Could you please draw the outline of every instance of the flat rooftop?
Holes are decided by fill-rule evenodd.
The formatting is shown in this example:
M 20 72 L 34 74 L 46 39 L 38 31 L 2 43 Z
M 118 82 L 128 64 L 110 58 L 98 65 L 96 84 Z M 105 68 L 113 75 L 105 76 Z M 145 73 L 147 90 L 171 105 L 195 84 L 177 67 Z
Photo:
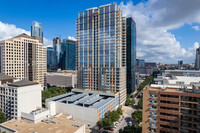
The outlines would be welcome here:
M 200 77 L 194 77 L 180 76 L 175 76 L 176 79 L 168 79 L 169 84 L 176 84 L 176 82 L 184 82 L 185 85 L 190 85 L 192 83 L 199 83 L 200 81 Z
M 2 73 L 0 73 L 0 81 L 5 80 L 16 79 L 12 77 L 4 74 Z
M 67 115 L 64 114 L 58 117 L 52 118 L 55 121 L 59 123 L 57 124 L 50 122 L 51 123 L 40 122 L 36 124 L 30 123 L 24 120 L 13 120 L 6 122 L 0 125 L 2 125 L 12 129 L 16 130 L 20 133 L 31 133 L 35 132 L 40 133 L 72 133 L 78 130 L 84 124 L 82 124 L 69 120 L 66 119 Z M 72 125 L 77 125 L 80 127 L 75 127 Z
M 39 83 L 27 80 L 22 80 L 12 83 L 8 84 L 9 86 L 20 87 L 32 85 L 35 85 Z
M 92 92 L 86 91 L 71 90 L 73 91 L 62 95 L 61 95 L 51 98 L 47 99 L 46 102 L 54 101 L 59 102 L 61 102 L 67 104 L 71 104 L 84 107 L 92 108 L 97 109 L 103 106 L 108 103 L 116 97 L 112 94 L 110 95 L 105 93 L 99 93 L 91 91 Z

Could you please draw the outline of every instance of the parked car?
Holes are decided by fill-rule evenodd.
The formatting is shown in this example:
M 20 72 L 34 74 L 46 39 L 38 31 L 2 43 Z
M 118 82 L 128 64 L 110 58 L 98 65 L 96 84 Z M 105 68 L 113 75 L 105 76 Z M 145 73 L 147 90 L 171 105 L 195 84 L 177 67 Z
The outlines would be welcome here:
M 132 125 L 132 123 L 133 122 L 129 121 L 129 125 Z
M 114 131 L 114 128 L 111 128 L 110 131 Z

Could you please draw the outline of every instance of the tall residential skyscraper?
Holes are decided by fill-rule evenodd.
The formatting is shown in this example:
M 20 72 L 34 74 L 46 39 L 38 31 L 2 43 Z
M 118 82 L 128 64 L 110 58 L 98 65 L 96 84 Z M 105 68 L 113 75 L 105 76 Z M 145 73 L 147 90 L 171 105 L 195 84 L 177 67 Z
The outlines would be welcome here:
M 33 23 L 31 27 L 31 36 L 36 39 L 40 40 L 41 43 L 43 43 L 43 30 L 41 24 L 41 23 L 34 21 L 33 22 Z
M 61 44 L 61 60 L 60 65 L 61 63 L 61 69 L 64 70 L 75 70 L 76 66 L 76 49 L 77 41 L 72 40 L 68 39 L 64 39 L 62 43 Z
M 57 61 L 56 63 L 57 58 L 55 49 L 52 47 L 47 47 L 47 69 L 56 70 L 57 70 Z
M 55 49 L 56 53 L 57 61 L 56 59 L 57 63 L 57 67 L 60 68 L 61 66 L 60 62 L 61 52 L 61 45 L 62 39 L 61 39 L 58 37 L 57 37 L 53 39 L 53 48 Z
M 132 18 L 132 17 L 126 19 L 126 59 L 127 75 L 126 79 L 127 81 L 126 85 L 127 89 L 127 93 L 129 94 L 135 90 L 136 89 L 137 89 L 135 84 L 136 82 L 135 83 L 136 78 L 135 80 L 136 64 L 136 25 L 133 19 Z
M 115 4 L 109 4 L 98 7 L 88 9 L 85 11 L 79 12 L 79 17 L 77 21 L 78 51 L 78 69 L 77 67 L 78 75 L 78 88 L 85 89 L 102 91 L 109 92 L 120 92 L 120 104 L 124 104 L 126 97 L 126 18 L 122 16 L 122 12 L 119 7 Z
M 44 47 L 42 43 L 39 42 L 39 40 L 33 38 L 25 34 L 20 35 L 10 39 L 6 40 L 0 42 L 1 56 L 1 73 L 11 76 L 18 79 L 22 79 L 39 82 L 42 86 L 44 86 L 44 82 L 45 76 L 47 70 L 46 63 L 47 65 L 46 58 L 46 47 Z
M 200 69 L 200 48 L 197 48 L 196 50 L 196 54 L 195 65 L 195 69 Z

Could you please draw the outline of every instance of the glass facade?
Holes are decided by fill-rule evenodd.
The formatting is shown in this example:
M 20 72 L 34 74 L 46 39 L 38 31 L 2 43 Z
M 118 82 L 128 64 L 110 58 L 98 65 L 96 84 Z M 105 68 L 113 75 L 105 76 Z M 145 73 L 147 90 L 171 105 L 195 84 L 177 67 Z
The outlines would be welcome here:
M 55 49 L 51 47 L 47 47 L 47 69 L 50 69 L 53 70 L 51 69 L 56 70 L 57 68 L 56 54 L 56 51 L 54 50 Z
M 62 39 L 61 39 L 58 37 L 57 37 L 53 39 L 53 47 L 56 52 L 56 56 L 57 58 L 56 59 L 57 63 L 57 67 L 60 68 L 61 68 L 61 45 Z
M 43 29 L 41 25 L 41 23 L 34 21 L 33 22 L 33 23 L 31 27 L 31 36 L 34 37 L 41 37 L 42 39 L 42 43 L 43 41 Z
M 105 91 L 118 92 L 127 88 L 125 83 L 126 77 L 126 34 L 126 19 L 122 16 L 122 12 L 116 4 L 111 5 L 105 5 L 98 8 L 92 8 L 85 11 L 79 13 L 79 17 L 77 21 L 78 41 L 77 49 L 78 59 L 78 68 L 77 66 L 78 74 L 78 87 L 83 89 L 87 89 Z
M 127 75 L 127 83 L 126 81 L 127 93 L 129 94 L 136 90 L 137 89 L 136 86 L 135 76 L 136 68 L 136 25 L 133 19 L 131 17 L 126 19 L 126 53 L 127 57 L 126 59 Z
M 63 40 L 63 42 L 61 44 L 61 69 L 64 70 L 75 70 L 76 66 L 76 48 L 77 42 L 72 40 L 70 40 L 66 39 L 68 40 Z

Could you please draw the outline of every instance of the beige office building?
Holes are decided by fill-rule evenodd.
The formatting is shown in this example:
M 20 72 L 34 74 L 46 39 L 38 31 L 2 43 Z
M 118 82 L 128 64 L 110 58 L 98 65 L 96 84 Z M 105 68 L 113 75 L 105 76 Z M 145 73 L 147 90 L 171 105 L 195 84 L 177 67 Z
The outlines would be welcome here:
M 78 84 L 78 88 L 108 92 L 120 92 L 120 105 L 124 103 L 126 98 L 126 18 L 122 16 L 122 12 L 119 7 L 115 4 L 110 4 L 97 7 L 91 8 L 81 12 L 79 12 L 79 16 L 77 20 L 77 29 L 78 45 L 77 49 L 78 59 L 78 67 L 77 65 L 78 78 L 77 82 Z
M 1 65 L 0 72 L 13 77 L 17 79 L 23 79 L 37 82 L 44 86 L 45 77 L 46 71 L 47 73 L 46 62 L 46 47 L 44 47 L 42 43 L 39 42 L 39 40 L 33 38 L 25 34 L 20 35 L 10 39 L 6 40 L 0 42 L 0 59 Z

